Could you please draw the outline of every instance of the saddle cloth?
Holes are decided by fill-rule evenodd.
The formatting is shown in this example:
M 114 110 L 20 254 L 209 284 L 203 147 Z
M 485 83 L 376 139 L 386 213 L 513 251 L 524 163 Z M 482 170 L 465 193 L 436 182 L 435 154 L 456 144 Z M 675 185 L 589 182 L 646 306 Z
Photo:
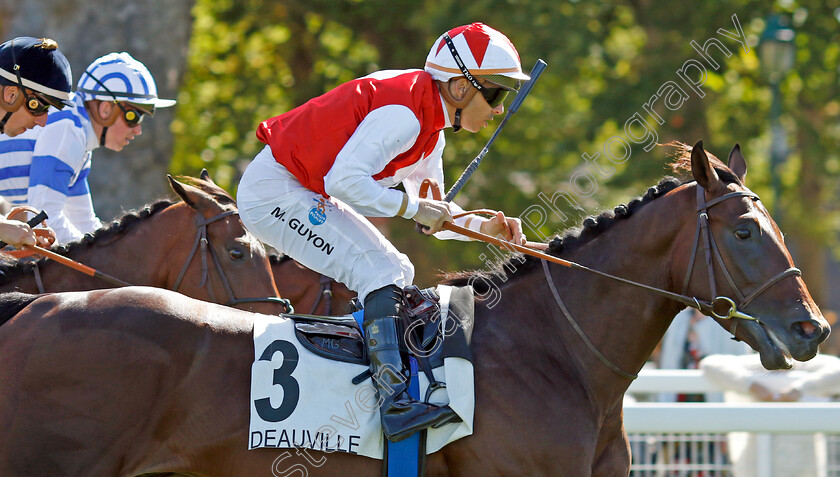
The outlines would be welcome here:
M 249 449 L 301 447 L 324 452 L 340 451 L 379 459 L 383 459 L 384 445 L 376 393 L 370 376 L 358 384 L 353 384 L 353 379 L 369 369 L 366 364 L 324 358 L 303 345 L 296 335 L 294 318 L 290 316 L 257 315 L 254 326 L 255 361 L 252 366 L 251 384 Z M 457 330 L 444 333 L 438 359 L 432 359 L 434 379 L 447 385 L 432 391 L 427 402 L 440 405 L 448 404 L 461 418 L 462 422 L 446 424 L 437 429 L 429 429 L 426 436 L 426 452 L 432 454 L 448 443 L 473 433 L 474 399 L 473 367 L 463 350 L 468 345 L 471 334 L 472 301 L 467 311 L 450 312 L 450 297 L 453 292 L 472 296 L 471 290 L 438 285 L 437 293 L 440 297 L 440 329 Z M 421 401 L 429 386 L 429 381 L 423 373 L 418 373 Z M 467 313 L 469 319 L 462 319 Z

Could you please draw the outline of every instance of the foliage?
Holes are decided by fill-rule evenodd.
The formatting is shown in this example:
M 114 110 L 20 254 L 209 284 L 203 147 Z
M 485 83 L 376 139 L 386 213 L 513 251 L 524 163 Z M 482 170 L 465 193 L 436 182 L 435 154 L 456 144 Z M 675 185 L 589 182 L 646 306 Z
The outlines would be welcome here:
M 582 214 L 565 205 L 552 212 L 539 198 L 561 192 L 572 195 L 587 215 L 637 196 L 666 173 L 667 151 L 657 147 L 647 151 L 627 138 L 625 123 L 637 113 L 648 121 L 660 144 L 676 139 L 690 144 L 702 138 L 708 150 L 725 159 L 730 148 L 739 141 L 750 165 L 749 184 L 774 210 L 768 169 L 770 89 L 761 74 L 756 48 L 767 15 L 777 10 L 792 15 L 797 33 L 796 69 L 782 83 L 784 122 L 792 148 L 786 167 L 781 202 L 788 211 L 790 236 L 820 237 L 818 247 L 836 240 L 839 223 L 837 205 L 840 136 L 837 63 L 840 56 L 839 0 L 786 0 L 776 7 L 757 1 L 675 3 L 667 0 L 588 1 L 520 0 L 432 1 L 360 0 L 293 2 L 198 0 L 187 81 L 179 97 L 176 155 L 171 168 L 176 172 L 194 173 L 203 166 L 213 170 L 218 182 L 233 190 L 241 170 L 261 147 L 253 136 L 257 124 L 349 79 L 378 69 L 420 67 L 431 43 L 444 29 L 473 21 L 483 21 L 505 32 L 516 43 L 526 70 L 540 57 L 550 65 L 525 103 L 500 136 L 457 201 L 466 208 L 491 207 L 515 216 L 539 206 L 548 212 L 544 225 L 526 230 L 531 237 L 546 236 L 579 223 Z M 481 267 L 493 257 L 483 245 L 435 241 L 415 234 L 409 221 L 391 220 L 391 234 L 398 247 L 411 253 L 421 284 L 428 284 L 434 271 Z M 476 135 L 447 133 L 447 181 L 450 185 L 490 137 L 493 126 Z M 690 60 L 704 61 L 690 42 L 703 43 L 716 37 L 732 55 L 711 48 L 710 54 L 719 64 L 718 70 L 707 66 L 702 98 L 677 73 Z M 653 107 L 663 120 L 659 125 L 645 106 L 668 81 L 683 87 L 690 97 L 676 108 L 666 108 L 661 99 Z M 733 14 L 749 40 L 748 51 L 718 29 L 734 33 Z M 625 161 L 615 164 L 605 156 L 626 154 L 619 141 L 620 137 L 632 146 Z M 583 159 L 599 152 L 601 173 Z M 697 71 L 688 71 L 687 77 L 698 81 Z M 803 191 L 818 194 L 800 201 Z

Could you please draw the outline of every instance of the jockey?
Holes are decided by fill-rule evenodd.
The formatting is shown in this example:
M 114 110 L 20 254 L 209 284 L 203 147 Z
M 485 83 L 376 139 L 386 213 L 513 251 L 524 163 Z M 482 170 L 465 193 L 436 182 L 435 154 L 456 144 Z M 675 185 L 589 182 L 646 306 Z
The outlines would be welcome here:
M 50 106 L 60 109 L 73 98 L 71 69 L 68 61 L 58 48 L 58 44 L 54 40 L 43 38 L 19 37 L 0 44 L 0 104 L 0 135 L 14 137 L 36 125 L 45 126 L 47 119 L 47 113 Z
M 398 319 L 402 302 L 402 289 L 414 281 L 414 268 L 407 256 L 401 253 L 364 216 L 403 217 L 429 227 L 426 232 L 442 239 L 469 239 L 441 229 L 446 220 L 521 244 L 525 242 L 520 222 L 499 212 L 490 220 L 471 215 L 453 220 L 453 214 L 462 211 L 456 204 L 418 197 L 421 182 L 428 177 L 443 183 L 442 157 L 445 128 L 477 132 L 504 111 L 503 99 L 529 77 L 523 74 L 517 50 L 504 34 L 480 22 L 451 29 L 439 37 L 428 54 L 425 69 L 381 71 L 350 81 L 286 113 L 261 122 L 256 137 L 267 145 L 247 167 L 239 185 L 237 201 L 243 223 L 255 236 L 312 269 L 346 284 L 363 299 L 366 343 L 379 399 L 382 426 L 387 439 L 397 442 L 426 427 L 442 425 L 457 418 L 450 408 L 421 403 L 408 396 L 399 348 Z M 402 182 L 406 192 L 390 188 Z
M 155 81 L 148 69 L 126 52 L 109 54 L 94 60 L 80 76 L 75 97 L 66 110 L 50 112 L 48 123 L 42 128 L 36 128 L 14 139 L 0 138 L 0 194 L 14 205 L 24 204 L 47 212 L 58 241 L 64 243 L 80 239 L 86 234 L 99 228 L 101 224 L 94 211 L 87 179 L 90 170 L 92 151 L 100 146 L 119 152 L 136 136 L 142 133 L 141 123 L 146 115 L 153 116 L 156 108 L 173 106 L 176 101 L 158 98 Z

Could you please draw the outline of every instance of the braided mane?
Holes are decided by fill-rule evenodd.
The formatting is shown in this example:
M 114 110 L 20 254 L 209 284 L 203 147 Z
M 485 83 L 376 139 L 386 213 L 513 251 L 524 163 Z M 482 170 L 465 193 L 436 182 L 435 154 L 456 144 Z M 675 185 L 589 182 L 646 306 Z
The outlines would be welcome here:
M 135 224 L 142 221 L 175 204 L 172 200 L 164 199 L 148 205 L 142 209 L 129 212 L 125 215 L 106 226 L 86 235 L 78 241 L 60 245 L 51 250 L 65 256 L 79 249 L 91 247 L 97 243 L 119 237 Z M 3 258 L 0 262 L 0 286 L 24 275 L 31 273 L 36 264 L 44 264 L 47 259 L 41 259 L 36 262 L 32 262 Z
M 596 238 L 608 230 L 617 222 L 625 220 L 649 203 L 690 180 L 666 176 L 656 185 L 648 189 L 645 194 L 600 215 L 585 218 L 581 226 L 566 231 L 561 235 L 556 236 L 550 241 L 547 253 L 556 256 L 576 249 Z M 442 283 L 457 286 L 473 285 L 480 294 L 486 293 L 491 281 L 499 286 L 508 281 L 524 275 L 540 263 L 538 258 L 517 254 L 506 260 L 498 262 L 491 270 L 464 271 L 444 274 Z M 675 173 L 684 178 L 689 178 L 691 173 L 691 146 L 677 141 L 673 141 L 663 145 L 672 149 L 674 159 L 668 166 Z M 714 155 L 706 152 L 710 162 L 723 182 L 728 183 L 740 183 L 738 177 Z

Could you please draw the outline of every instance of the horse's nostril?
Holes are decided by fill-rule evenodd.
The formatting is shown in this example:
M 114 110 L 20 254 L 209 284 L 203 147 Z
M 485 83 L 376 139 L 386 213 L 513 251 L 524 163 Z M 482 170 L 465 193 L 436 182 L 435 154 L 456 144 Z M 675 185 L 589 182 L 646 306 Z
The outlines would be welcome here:
M 792 324 L 792 330 L 800 336 L 809 339 L 814 337 L 818 333 L 818 328 L 815 324 L 810 321 L 800 321 Z

